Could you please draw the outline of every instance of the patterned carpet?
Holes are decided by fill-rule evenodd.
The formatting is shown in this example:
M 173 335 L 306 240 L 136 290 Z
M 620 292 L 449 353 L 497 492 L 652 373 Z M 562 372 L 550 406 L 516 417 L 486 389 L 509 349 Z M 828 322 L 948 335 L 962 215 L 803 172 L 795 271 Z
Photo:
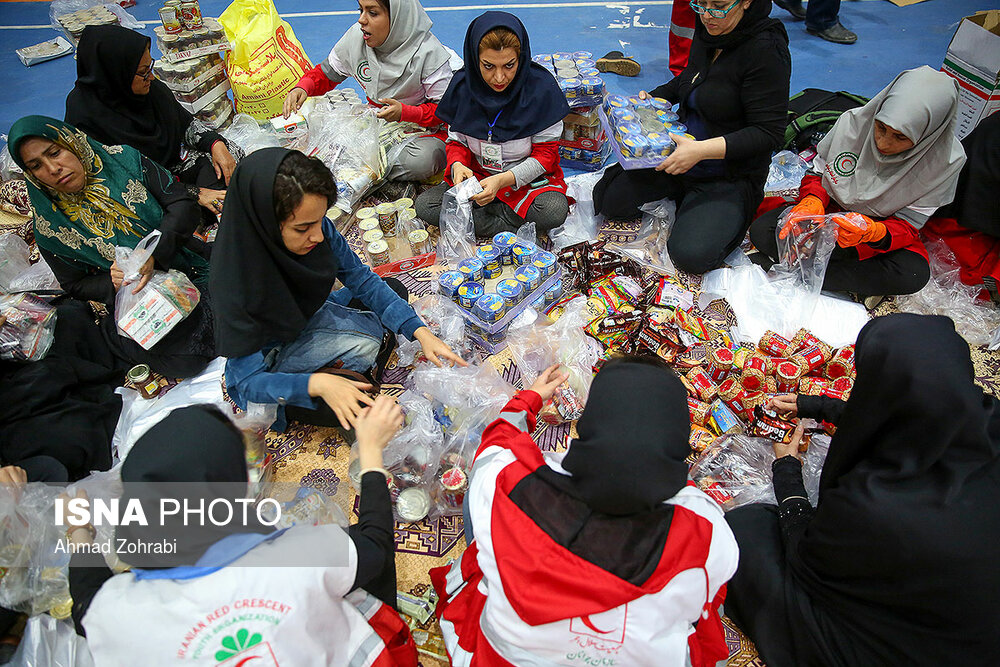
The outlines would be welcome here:
M 293 422 L 286 433 L 268 437 L 268 447 L 274 454 L 277 480 L 312 487 L 338 499 L 349 516 L 354 516 L 355 498 L 347 475 L 349 448 L 333 429 L 306 426 Z M 420 596 L 429 590 L 428 570 L 459 556 L 465 548 L 461 515 L 407 525 L 397 524 L 395 534 L 398 590 Z M 423 625 L 412 624 L 418 644 L 422 643 L 421 664 L 427 667 L 449 664 L 439 641 L 438 625 L 432 620 Z M 726 637 L 730 652 L 729 665 L 733 667 L 759 667 L 763 665 L 752 643 L 726 620 Z M 1000 354 L 979 348 L 972 350 L 978 382 L 990 392 L 1000 397 Z M 436 266 L 427 269 L 420 269 L 400 277 L 414 298 L 430 293 L 436 289 L 436 276 L 444 267 Z M 542 450 L 554 451 L 564 447 L 571 430 L 567 424 L 557 427 L 542 423 L 534 435 Z M 521 388 L 519 375 L 508 353 L 502 352 L 488 358 L 506 380 Z M 397 367 L 393 358 L 386 375 L 383 393 L 397 396 L 410 369 Z M 618 241 L 628 241 L 635 236 L 637 224 L 608 223 L 601 236 Z M 712 320 L 734 324 L 735 318 L 725 302 L 716 301 L 704 315 Z M 877 308 L 876 315 L 882 315 L 897 311 L 894 302 L 888 301 Z M 681 276 L 688 289 L 697 290 L 701 279 L 695 276 Z M 348 239 L 357 249 L 360 240 L 356 228 L 347 230 Z

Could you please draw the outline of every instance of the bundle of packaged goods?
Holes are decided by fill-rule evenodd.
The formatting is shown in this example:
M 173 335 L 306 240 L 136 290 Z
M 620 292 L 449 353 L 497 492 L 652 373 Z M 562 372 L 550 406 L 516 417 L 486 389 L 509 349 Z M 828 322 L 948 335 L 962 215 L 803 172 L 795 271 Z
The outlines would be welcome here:
M 611 138 L 610 146 L 624 169 L 634 169 L 655 167 L 666 157 L 670 155 L 676 146 L 670 134 L 694 137 L 688 134 L 686 126 L 678 122 L 678 115 L 671 110 L 671 106 L 665 99 L 652 97 L 608 95 L 599 111 L 602 126 Z
M 368 262 L 379 276 L 393 275 L 433 265 L 436 255 L 427 231 L 422 222 L 417 218 L 412 199 L 404 197 L 393 202 L 386 202 L 373 207 L 360 208 L 355 215 Z
M 162 25 L 154 28 L 157 44 L 164 58 L 156 62 L 154 70 L 158 79 L 164 82 L 185 109 L 210 126 L 217 129 L 227 127 L 232 117 L 232 105 L 227 94 L 230 89 L 222 55 L 231 48 L 220 24 L 215 19 L 203 18 L 197 0 L 169 0 L 158 10 Z
M 533 60 L 547 69 L 555 76 L 573 112 L 564 119 L 564 130 L 560 145 L 561 162 L 565 166 L 581 170 L 592 171 L 599 169 L 611 151 L 606 145 L 607 136 L 599 121 L 597 110 L 603 101 L 606 90 L 605 84 L 597 69 L 591 52 L 579 51 L 574 53 L 560 52 L 533 56 Z
M 88 26 L 111 25 L 117 25 L 121 23 L 119 16 L 105 5 L 97 5 L 92 7 L 57 16 L 56 20 L 69 37 L 72 44 L 76 45 L 84 29 Z
M 18 57 L 25 66 L 29 66 L 50 60 L 55 59 L 73 52 L 73 46 L 65 39 L 61 36 L 57 36 L 55 39 L 15 50 Z
M 476 255 L 460 262 L 457 270 L 443 272 L 439 277 L 439 293 L 457 302 L 469 326 L 469 336 L 492 355 L 506 346 L 506 335 L 509 324 L 530 306 L 539 309 L 547 308 L 559 300 L 563 291 L 562 273 L 555 255 L 517 237 L 508 231 L 495 235 L 492 243 L 477 247 Z
M 593 318 L 584 330 L 606 347 L 605 359 L 622 354 L 655 354 L 678 370 L 689 395 L 688 402 L 692 425 L 691 446 L 695 452 L 703 452 L 716 438 L 733 433 L 788 441 L 796 424 L 765 408 L 768 398 L 777 394 L 797 393 L 843 399 L 849 397 L 855 373 L 853 345 L 835 350 L 803 328 L 791 341 L 768 331 L 753 350 L 740 345 L 726 326 L 715 326 L 694 313 L 693 294 L 671 277 L 652 274 L 627 257 L 610 251 L 602 240 L 569 246 L 559 253 L 559 260 L 568 271 L 564 281 L 588 295 L 588 307 Z M 823 431 L 832 432 L 834 426 L 822 423 Z

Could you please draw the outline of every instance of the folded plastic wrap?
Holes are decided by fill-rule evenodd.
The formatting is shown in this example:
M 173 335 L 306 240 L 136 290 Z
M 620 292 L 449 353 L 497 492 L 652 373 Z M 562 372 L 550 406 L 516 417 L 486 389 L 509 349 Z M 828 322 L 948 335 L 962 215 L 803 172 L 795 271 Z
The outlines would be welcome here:
M 690 476 L 700 488 L 721 504 L 726 511 L 754 503 L 776 503 L 773 491 L 771 465 L 775 459 L 770 441 L 762 438 L 751 438 L 739 435 L 726 435 L 714 441 L 700 456 L 690 470 Z
M 472 212 L 473 204 L 469 199 L 482 191 L 482 186 L 476 178 L 472 177 L 446 191 L 443 196 L 440 219 L 440 236 L 437 254 L 438 260 L 447 264 L 454 264 L 475 255 L 476 242 Z
M 54 340 L 57 312 L 53 307 L 31 294 L 0 294 L 0 315 L 6 320 L 0 327 L 0 359 L 20 361 L 35 361 L 45 358 Z
M 764 188 L 765 196 L 774 197 L 782 197 L 790 200 L 797 197 L 802 179 L 805 175 L 807 168 L 806 163 L 795 153 L 791 151 L 782 151 L 777 153 L 772 157 L 768 175 Z
M 557 251 L 574 244 L 593 240 L 597 238 L 599 226 L 603 221 L 603 216 L 596 214 L 593 199 L 593 191 L 594 187 L 604 174 L 604 169 L 597 172 L 575 175 L 566 179 L 568 197 L 575 200 L 564 224 L 550 231 L 549 235 L 554 247 Z
M 959 268 L 953 253 L 943 241 L 924 242 L 930 258 L 931 278 L 925 287 L 915 294 L 896 297 L 896 302 L 901 311 L 929 315 L 945 315 L 954 321 L 957 332 L 972 345 L 991 345 L 990 349 L 997 349 L 994 345 L 1000 346 L 1000 311 L 994 304 L 977 299 L 982 289 L 977 286 L 968 286 L 961 282 Z

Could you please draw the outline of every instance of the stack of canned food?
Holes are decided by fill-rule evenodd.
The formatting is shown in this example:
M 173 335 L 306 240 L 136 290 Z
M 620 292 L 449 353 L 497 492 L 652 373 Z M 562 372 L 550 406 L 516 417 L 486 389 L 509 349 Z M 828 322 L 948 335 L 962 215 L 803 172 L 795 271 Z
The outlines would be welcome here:
M 593 171 L 600 169 L 610 152 L 605 131 L 599 118 L 598 107 L 576 108 L 564 121 L 564 128 L 559 150 L 561 160 L 564 166 L 586 171 Z
M 621 161 L 624 168 L 637 168 L 654 166 L 671 154 L 676 146 L 669 134 L 689 136 L 686 126 L 679 122 L 677 114 L 672 111 L 669 103 L 661 98 L 632 96 L 608 95 L 603 106 L 604 118 L 608 125 Z
M 605 84 L 596 68 L 592 52 L 579 51 L 574 53 L 564 52 L 535 55 L 532 60 L 552 72 L 571 107 L 582 107 L 599 105 L 605 93 Z
M 87 26 L 110 25 L 120 24 L 119 16 L 101 4 L 90 8 L 61 15 L 55 18 L 75 44 L 79 39 L 83 31 Z
M 507 326 L 497 327 L 505 318 L 511 319 L 528 306 L 543 308 L 555 303 L 562 294 L 562 280 L 553 278 L 558 269 L 555 255 L 517 237 L 508 231 L 494 236 L 492 242 L 479 247 L 475 255 L 460 262 L 457 269 L 440 274 L 438 282 L 439 293 L 453 300 L 466 311 L 473 333 L 492 347 L 504 342 Z
M 373 207 L 363 208 L 357 211 L 358 226 L 368 261 L 372 267 L 390 263 L 394 259 L 390 244 L 398 249 L 405 248 L 401 254 L 397 251 L 396 255 L 407 253 L 401 258 L 426 254 L 431 251 L 429 235 L 416 215 L 412 198 L 405 197 L 392 202 L 386 202 Z
M 210 52 L 219 53 L 228 49 L 228 44 L 223 28 L 216 19 L 208 18 L 202 19 L 199 14 L 199 26 L 195 28 L 188 28 L 184 26 L 178 30 L 171 32 L 176 26 L 168 28 L 166 24 L 154 27 L 158 47 L 164 56 L 172 60 L 179 60 L 181 53 L 195 50 L 208 48 Z M 189 57 L 196 57 L 207 54 L 198 53 Z M 161 11 L 168 9 L 164 7 Z

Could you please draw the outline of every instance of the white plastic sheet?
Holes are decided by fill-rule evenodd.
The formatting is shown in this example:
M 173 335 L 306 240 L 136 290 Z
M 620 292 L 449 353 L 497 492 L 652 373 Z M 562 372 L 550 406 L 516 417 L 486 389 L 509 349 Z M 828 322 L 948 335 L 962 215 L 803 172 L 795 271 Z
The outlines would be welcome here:
M 47 615 L 30 617 L 26 623 L 24 635 L 10 664 L 22 667 L 94 667 L 94 661 L 84 638 L 76 634 L 72 620 L 57 620 Z
M 549 236 L 556 251 L 560 250 L 568 246 L 585 241 L 590 241 L 597 238 L 599 226 L 604 218 L 595 212 L 593 197 L 593 188 L 604 174 L 604 169 L 598 172 L 575 175 L 566 179 L 568 189 L 566 194 L 575 200 L 568 216 L 563 225 L 550 231 Z

